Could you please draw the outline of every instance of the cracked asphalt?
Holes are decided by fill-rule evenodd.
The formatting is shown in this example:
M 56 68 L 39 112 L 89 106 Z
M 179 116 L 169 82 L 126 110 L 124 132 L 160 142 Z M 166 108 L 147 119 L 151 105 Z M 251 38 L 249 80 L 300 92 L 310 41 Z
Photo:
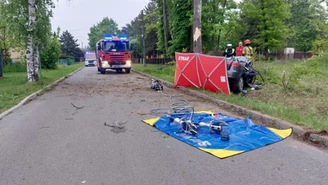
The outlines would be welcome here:
M 163 137 L 162 133 L 142 122 L 141 120 L 155 117 L 148 112 L 154 108 L 169 107 L 168 98 L 150 89 L 150 80 L 132 72 L 130 74 L 110 72 L 104 75 L 98 74 L 95 67 L 87 67 L 60 83 L 57 87 L 11 113 L 0 121 L 0 185 L 75 185 L 82 183 L 96 185 L 146 185 L 217 184 L 286 185 L 294 185 L 327 184 L 328 178 L 328 156 L 327 152 L 300 142 L 291 137 L 278 143 L 226 159 L 219 159 L 170 137 Z M 209 110 L 237 116 L 222 110 L 218 106 L 184 94 L 184 98 L 191 102 L 197 110 Z M 173 89 L 167 90 L 172 93 L 181 93 Z

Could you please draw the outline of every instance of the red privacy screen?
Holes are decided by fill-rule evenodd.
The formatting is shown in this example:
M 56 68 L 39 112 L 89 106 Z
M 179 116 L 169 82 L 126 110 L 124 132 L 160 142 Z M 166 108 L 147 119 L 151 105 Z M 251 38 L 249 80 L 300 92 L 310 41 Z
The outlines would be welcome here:
M 175 55 L 176 61 L 176 67 L 174 83 L 175 87 L 183 86 L 184 87 L 192 87 L 201 88 L 215 92 L 222 92 L 228 95 L 230 95 L 229 83 L 228 82 L 226 65 L 225 58 L 194 53 L 178 53 L 178 51 Z

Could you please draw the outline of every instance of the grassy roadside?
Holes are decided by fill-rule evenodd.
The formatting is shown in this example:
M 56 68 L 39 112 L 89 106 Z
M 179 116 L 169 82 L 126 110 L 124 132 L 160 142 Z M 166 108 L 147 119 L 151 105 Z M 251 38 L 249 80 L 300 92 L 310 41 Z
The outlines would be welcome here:
M 288 61 L 258 62 L 253 66 L 261 72 L 265 80 L 264 88 L 258 91 L 251 91 L 249 88 L 246 96 L 232 94 L 230 97 L 223 94 L 217 94 L 197 88 L 196 90 L 219 99 L 269 115 L 288 121 L 292 123 L 316 130 L 328 130 L 328 100 L 327 96 L 328 90 L 327 86 L 328 76 L 326 71 L 328 71 L 328 65 L 325 60 L 317 60 L 315 61 Z M 146 66 L 135 64 L 132 69 L 146 73 L 171 82 L 174 82 L 174 78 L 175 66 L 151 65 Z M 285 71 L 285 78 L 282 78 L 283 71 Z
M 1 113 L 17 104 L 27 96 L 41 89 L 62 77 L 63 77 L 76 70 L 84 65 L 84 63 L 77 63 L 79 64 L 70 65 L 65 67 L 60 65 L 56 70 L 42 70 L 42 77 L 39 82 L 30 84 L 26 84 L 26 72 L 14 72 L 4 73 L 4 78 L 0 80 L 0 113 Z

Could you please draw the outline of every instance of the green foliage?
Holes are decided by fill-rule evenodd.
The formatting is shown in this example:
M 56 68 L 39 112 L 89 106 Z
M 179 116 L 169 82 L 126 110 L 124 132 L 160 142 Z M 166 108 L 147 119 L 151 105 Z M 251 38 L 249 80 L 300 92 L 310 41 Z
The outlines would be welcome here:
M 88 33 L 89 41 L 89 45 L 91 48 L 95 48 L 96 47 L 96 43 L 105 36 L 109 34 L 113 35 L 117 35 L 120 34 L 120 29 L 119 31 L 118 24 L 111 18 L 105 17 L 99 22 L 95 25 L 94 25 L 90 28 L 90 32 Z
M 327 12 L 321 4 L 322 0 L 312 0 L 304 1 L 292 0 L 288 0 L 288 2 L 291 7 L 291 17 L 288 19 L 286 24 L 290 27 L 290 33 L 288 39 L 288 45 L 294 47 L 298 51 L 307 51 L 311 50 L 313 43 L 316 47 L 315 50 L 320 50 L 318 49 L 326 46 L 321 42 L 322 37 L 321 33 L 327 33 L 327 29 L 324 28 L 325 21 L 327 17 Z
M 145 31 L 145 44 L 146 42 L 145 49 L 146 55 L 150 56 L 156 52 L 156 44 L 158 41 L 156 30 L 157 30 L 157 26 L 156 26 L 158 18 L 157 9 L 157 5 L 155 1 L 152 1 L 148 3 L 148 4 L 145 8 L 144 12 L 145 16 L 144 15 Z
M 76 59 L 76 60 L 83 56 L 83 54 L 82 50 L 78 47 L 80 45 L 78 44 L 77 43 L 77 39 L 73 39 L 75 38 L 67 31 L 66 31 L 64 32 L 63 32 L 59 39 L 59 41 L 61 44 L 61 50 L 64 57 L 72 57 Z
M 175 66 L 176 64 L 176 62 L 175 61 L 171 61 L 166 64 L 170 66 Z
M 192 27 L 192 23 L 191 18 L 193 13 L 192 6 L 192 0 L 175 0 L 172 5 L 173 9 L 172 8 L 171 15 L 172 19 L 170 25 L 171 23 L 172 29 L 172 40 L 169 41 L 170 44 L 169 49 L 169 54 L 170 56 L 174 56 L 175 52 L 181 52 L 183 48 L 188 48 L 186 49 L 190 51 L 192 50 L 191 43 L 192 33 L 191 35 Z
M 233 11 L 237 6 L 234 0 L 204 0 L 202 8 L 202 33 L 203 49 L 207 52 L 212 51 L 212 53 L 217 53 L 218 49 L 224 49 L 227 43 L 235 43 L 236 46 L 239 40 L 239 35 L 236 35 L 238 29 L 238 25 L 235 20 L 237 12 Z
M 257 44 L 261 50 L 267 53 L 268 49 L 273 50 L 277 50 L 284 46 L 284 43 L 287 36 L 287 28 L 284 23 L 289 16 L 289 5 L 285 4 L 284 0 L 267 1 L 259 0 L 244 0 L 240 7 L 242 12 L 241 14 L 246 24 L 253 24 L 248 26 L 249 33 L 252 29 L 254 30 L 250 38 L 253 40 L 253 43 Z
M 57 36 L 54 37 L 50 39 L 50 40 L 44 49 L 40 53 L 42 68 L 49 69 L 56 69 L 57 67 L 57 63 L 62 53 L 61 50 L 61 45 L 59 41 L 58 40 Z
M 12 47 L 22 46 L 26 46 L 27 40 L 27 36 L 29 31 L 33 33 L 34 41 L 36 47 L 44 47 L 48 40 L 51 34 L 51 24 L 50 19 L 53 14 L 52 9 L 54 8 L 54 4 L 52 0 L 36 0 L 36 21 L 34 27 L 31 29 L 28 28 L 28 0 L 11 0 L 3 4 L 4 8 L 1 12 L 5 15 L 6 26 L 10 32 L 8 32 L 10 37 L 10 42 Z
M 162 0 L 157 0 L 157 7 L 158 7 L 156 12 L 158 16 L 158 21 L 156 25 L 156 31 L 158 40 L 157 44 L 157 48 L 160 52 L 165 53 L 165 46 L 164 29 L 164 20 L 163 5 Z

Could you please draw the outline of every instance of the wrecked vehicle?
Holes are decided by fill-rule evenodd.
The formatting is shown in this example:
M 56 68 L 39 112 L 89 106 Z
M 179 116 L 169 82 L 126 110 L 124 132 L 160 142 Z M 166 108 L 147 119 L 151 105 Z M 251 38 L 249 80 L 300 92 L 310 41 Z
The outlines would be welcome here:
M 227 75 L 229 83 L 230 89 L 233 93 L 239 93 L 243 91 L 246 88 L 251 87 L 249 88 L 259 89 L 262 87 L 261 86 L 255 84 L 256 77 L 258 74 L 262 78 L 263 82 L 264 80 L 259 72 L 255 70 L 252 66 L 252 62 L 247 58 L 243 56 L 233 57 L 235 56 L 226 58 L 227 70 Z

